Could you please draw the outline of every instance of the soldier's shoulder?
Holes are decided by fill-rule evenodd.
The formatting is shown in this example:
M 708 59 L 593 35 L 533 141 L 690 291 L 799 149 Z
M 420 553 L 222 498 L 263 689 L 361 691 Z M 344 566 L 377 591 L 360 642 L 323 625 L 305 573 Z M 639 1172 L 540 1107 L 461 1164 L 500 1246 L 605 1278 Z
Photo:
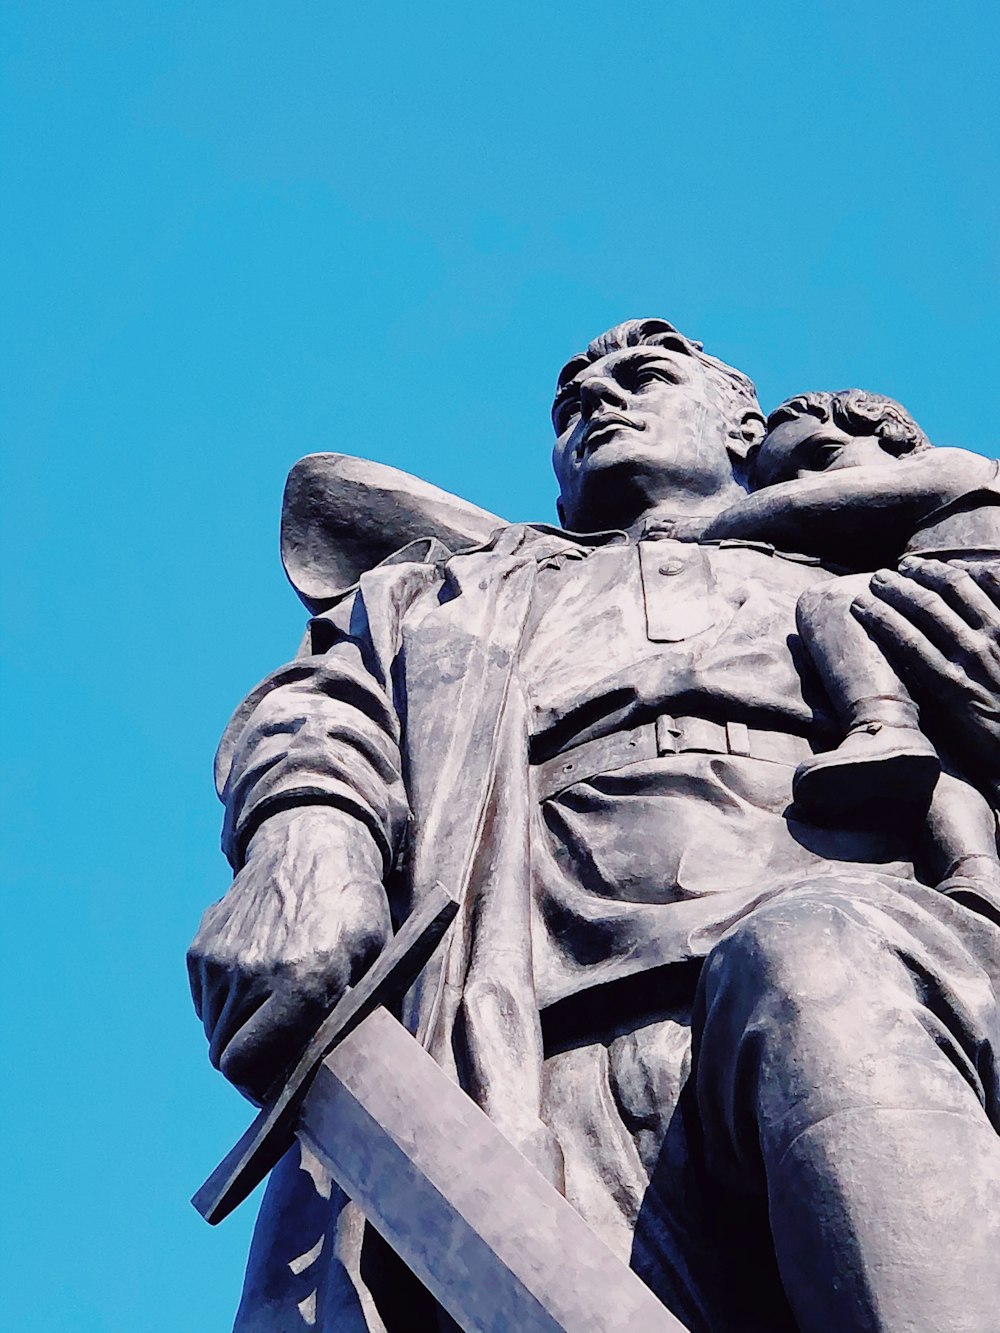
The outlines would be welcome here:
M 325 609 L 355 586 L 363 574 L 385 563 L 434 563 L 441 555 L 486 543 L 494 530 L 504 526 L 503 520 L 483 509 L 399 469 L 384 464 L 337 453 L 309 454 L 294 465 L 285 484 L 281 518 L 281 557 L 288 579 L 307 608 L 314 612 Z

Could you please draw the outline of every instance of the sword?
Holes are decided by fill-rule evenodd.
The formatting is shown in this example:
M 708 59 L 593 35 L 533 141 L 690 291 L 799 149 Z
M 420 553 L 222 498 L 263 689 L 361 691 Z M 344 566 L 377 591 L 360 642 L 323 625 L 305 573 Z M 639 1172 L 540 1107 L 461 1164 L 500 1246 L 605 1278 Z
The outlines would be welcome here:
M 636 1274 L 610 1250 L 575 1209 L 519 1151 L 380 1002 L 412 983 L 458 909 L 455 901 L 438 885 L 357 985 L 343 997 L 316 1033 L 286 1084 L 267 1101 L 252 1126 L 192 1199 L 207 1221 L 218 1222 L 243 1200 L 298 1136 L 464 1333 L 688 1333 Z

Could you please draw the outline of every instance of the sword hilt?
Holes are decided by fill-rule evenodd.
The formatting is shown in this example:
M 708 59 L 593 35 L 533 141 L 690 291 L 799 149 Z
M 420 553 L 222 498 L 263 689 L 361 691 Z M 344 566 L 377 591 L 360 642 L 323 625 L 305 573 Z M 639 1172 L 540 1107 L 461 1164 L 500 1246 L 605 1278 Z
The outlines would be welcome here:
M 429 959 L 458 910 L 458 901 L 440 884 L 435 884 L 359 982 L 344 993 L 307 1045 L 289 1077 L 265 1101 L 257 1117 L 192 1198 L 193 1205 L 210 1225 L 220 1222 L 252 1192 L 292 1144 L 297 1113 L 318 1065 L 329 1052 L 376 1008 L 389 1004 L 405 993 Z

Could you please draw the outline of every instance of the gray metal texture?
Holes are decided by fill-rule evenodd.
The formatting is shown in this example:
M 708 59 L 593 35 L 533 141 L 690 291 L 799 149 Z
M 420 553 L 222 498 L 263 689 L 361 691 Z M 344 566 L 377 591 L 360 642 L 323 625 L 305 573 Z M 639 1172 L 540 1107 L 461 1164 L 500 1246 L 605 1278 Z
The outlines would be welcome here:
M 385 1010 L 376 1010 L 322 1062 L 302 1108 L 299 1132 L 341 1187 L 362 1206 L 365 1215 L 466 1333 L 686 1333 L 637 1276 L 610 1251 L 580 1216 Z
M 402 1020 L 432 1058 L 660 1302 L 695 1333 L 994 1332 L 1000 1300 L 1000 857 L 1000 488 L 995 460 L 933 445 L 899 403 L 862 390 L 800 394 L 764 417 L 751 381 L 661 320 L 628 321 L 595 339 L 560 373 L 553 410 L 559 527 L 502 523 L 411 478 L 329 455 L 302 463 L 285 497 L 285 564 L 312 616 L 300 654 L 252 690 L 224 734 L 215 766 L 233 885 L 206 914 L 188 957 L 193 992 L 215 1065 L 256 1101 L 288 1072 L 331 1006 L 364 975 L 440 881 L 454 886 L 461 905 L 447 938 L 405 997 Z M 403 1333 L 450 1324 L 321 1167 L 290 1152 L 271 1175 L 237 1320 L 238 1333 Z M 530 1246 L 537 1219 L 506 1197 L 513 1229 Z M 393 1070 L 378 1065 L 376 1094 L 392 1101 Z
M 293 467 L 286 482 L 281 525 L 281 555 L 286 574 L 305 605 L 312 611 L 322 609 L 355 583 L 362 574 L 410 543 L 432 538 L 451 550 L 477 546 L 504 522 L 473 505 L 387 465 L 338 454 L 326 453 L 306 456 Z

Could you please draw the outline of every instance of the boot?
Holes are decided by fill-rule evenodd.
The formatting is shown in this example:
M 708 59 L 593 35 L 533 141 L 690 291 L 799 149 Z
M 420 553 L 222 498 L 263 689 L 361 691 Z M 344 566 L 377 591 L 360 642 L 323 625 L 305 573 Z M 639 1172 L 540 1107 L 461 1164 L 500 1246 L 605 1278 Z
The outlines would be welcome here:
M 929 806 L 942 767 L 936 751 L 919 728 L 917 707 L 908 699 L 886 696 L 861 700 L 852 705 L 852 720 L 845 738 L 834 750 L 818 754 L 798 766 L 793 782 L 793 799 L 805 810 L 830 817 L 860 812 L 876 804 Z

